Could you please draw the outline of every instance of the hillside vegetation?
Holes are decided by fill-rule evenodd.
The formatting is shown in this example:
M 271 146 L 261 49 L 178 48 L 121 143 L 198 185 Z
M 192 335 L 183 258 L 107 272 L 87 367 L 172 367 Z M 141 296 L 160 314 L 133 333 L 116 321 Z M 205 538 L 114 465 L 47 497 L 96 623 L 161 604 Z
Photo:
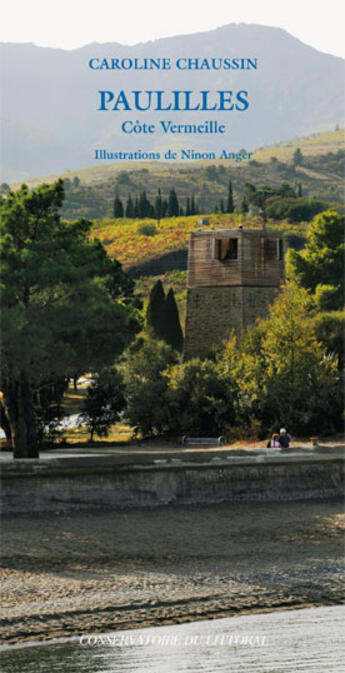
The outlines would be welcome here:
M 53 183 L 59 176 L 65 178 L 66 198 L 62 212 L 63 217 L 67 219 L 75 219 L 81 216 L 93 219 L 113 216 L 114 199 L 116 194 L 125 202 L 130 193 L 133 199 L 144 190 L 150 201 L 155 201 L 159 187 L 165 199 L 172 188 L 176 189 L 180 204 L 185 208 L 188 197 L 194 196 L 201 212 L 206 213 L 213 212 L 227 196 L 228 182 L 231 177 L 234 193 L 235 205 L 239 206 L 243 197 L 245 185 L 248 181 L 254 185 L 263 184 L 278 186 L 285 181 L 294 186 L 301 185 L 303 196 L 307 198 L 314 197 L 332 201 L 343 201 L 344 157 L 344 131 L 340 129 L 333 132 L 304 138 L 299 138 L 287 143 L 260 149 L 249 163 L 237 163 L 233 161 L 217 162 L 190 162 L 188 166 L 179 164 L 174 166 L 166 163 L 136 164 L 107 164 L 47 177 L 28 180 L 27 184 L 32 188 L 43 182 Z M 295 164 L 293 158 L 297 147 L 302 151 L 302 162 Z M 20 184 L 14 183 L 12 188 L 17 188 Z
M 202 216 L 178 217 L 161 219 L 160 223 L 154 220 L 145 219 L 145 222 L 153 224 L 156 230 L 155 235 L 145 235 L 140 233 L 140 226 L 141 220 L 121 218 L 117 219 L 106 219 L 99 221 L 95 221 L 91 234 L 101 240 L 111 258 L 116 258 L 127 269 L 139 263 L 165 255 L 171 252 L 187 248 L 190 232 L 200 228 L 207 229 L 208 227 L 221 229 L 236 228 L 241 224 L 250 228 L 260 228 L 262 224 L 261 218 L 243 215 L 218 213 L 207 215 L 208 225 L 200 225 L 199 220 L 206 219 Z M 284 230 L 287 234 L 304 236 L 306 230 L 306 224 L 292 225 L 287 222 L 270 223 L 267 226 Z

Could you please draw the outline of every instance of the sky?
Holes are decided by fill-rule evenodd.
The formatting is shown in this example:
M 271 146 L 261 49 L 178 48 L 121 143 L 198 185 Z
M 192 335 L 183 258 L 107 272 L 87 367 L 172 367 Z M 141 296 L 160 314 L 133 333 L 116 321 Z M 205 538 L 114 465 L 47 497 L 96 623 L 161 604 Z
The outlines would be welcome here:
M 12 0 L 3 6 L 0 28 L 0 42 L 32 42 L 37 45 L 73 49 L 94 42 L 115 42 L 131 45 L 163 37 L 206 31 L 231 23 L 254 23 L 282 28 L 312 47 L 327 53 L 345 57 L 345 43 L 343 32 L 345 10 L 343 0 L 329 0 L 325 3 L 308 0 L 245 0 L 235 2 L 230 0 L 171 0 L 117 0 L 48 0 Z

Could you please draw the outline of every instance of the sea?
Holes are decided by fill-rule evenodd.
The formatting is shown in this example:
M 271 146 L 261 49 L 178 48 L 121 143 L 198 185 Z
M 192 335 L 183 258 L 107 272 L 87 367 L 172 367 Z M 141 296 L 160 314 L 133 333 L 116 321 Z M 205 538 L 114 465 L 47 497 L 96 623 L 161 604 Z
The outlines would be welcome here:
M 345 610 L 342 605 L 254 614 L 182 624 L 100 634 L 94 633 L 81 633 L 75 638 L 53 640 L 34 644 L 4 646 L 1 650 L 1 673 L 228 673 L 322 673 L 337 673 L 344 670 L 345 652 Z

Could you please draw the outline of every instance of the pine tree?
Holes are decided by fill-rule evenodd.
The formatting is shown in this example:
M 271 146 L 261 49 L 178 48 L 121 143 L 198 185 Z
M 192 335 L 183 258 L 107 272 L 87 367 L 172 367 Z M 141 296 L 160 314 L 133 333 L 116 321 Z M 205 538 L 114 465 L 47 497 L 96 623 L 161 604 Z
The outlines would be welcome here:
M 227 207 L 226 212 L 230 214 L 234 212 L 234 205 L 233 198 L 232 185 L 231 178 L 229 181 L 228 196 Z
M 114 201 L 114 218 L 123 218 L 124 216 L 124 211 L 122 202 L 120 198 L 119 198 L 117 194 Z
M 147 326 L 151 327 L 155 335 L 159 339 L 166 340 L 166 306 L 164 289 L 161 280 L 158 280 L 153 286 L 150 293 L 148 306 L 146 316 L 146 322 Z
M 179 215 L 179 206 L 178 199 L 176 193 L 174 189 L 173 188 L 170 192 L 169 196 L 168 209 L 168 216 L 171 217 L 175 217 Z
M 165 339 L 168 344 L 177 351 L 182 352 L 183 346 L 183 334 L 179 319 L 179 315 L 174 293 L 173 288 L 170 288 L 167 295 L 165 303 L 165 309 L 166 319 L 165 328 L 166 334 Z
M 130 194 L 129 194 L 126 205 L 126 209 L 125 213 L 127 218 L 133 218 L 134 216 L 134 205 Z

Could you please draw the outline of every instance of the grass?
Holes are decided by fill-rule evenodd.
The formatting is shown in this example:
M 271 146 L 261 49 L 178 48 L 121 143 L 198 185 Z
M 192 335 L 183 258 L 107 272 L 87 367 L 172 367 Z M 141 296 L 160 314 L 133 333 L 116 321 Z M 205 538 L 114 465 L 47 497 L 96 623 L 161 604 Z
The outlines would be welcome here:
M 296 149 L 300 148 L 303 154 L 308 157 L 337 151 L 344 148 L 345 138 L 345 129 L 339 129 L 331 132 L 320 134 L 314 134 L 308 137 L 296 138 L 290 142 L 286 143 L 277 144 L 257 150 L 255 153 L 255 160 L 262 162 L 267 162 L 273 157 L 284 163 L 290 163 Z
M 63 433 L 63 440 L 69 445 L 74 445 L 93 446 L 102 445 L 127 444 L 133 439 L 133 428 L 130 426 L 125 424 L 117 423 L 109 428 L 109 433 L 107 437 L 101 437 L 96 434 L 94 436 L 94 442 L 90 444 L 90 434 L 86 427 L 70 428 Z

